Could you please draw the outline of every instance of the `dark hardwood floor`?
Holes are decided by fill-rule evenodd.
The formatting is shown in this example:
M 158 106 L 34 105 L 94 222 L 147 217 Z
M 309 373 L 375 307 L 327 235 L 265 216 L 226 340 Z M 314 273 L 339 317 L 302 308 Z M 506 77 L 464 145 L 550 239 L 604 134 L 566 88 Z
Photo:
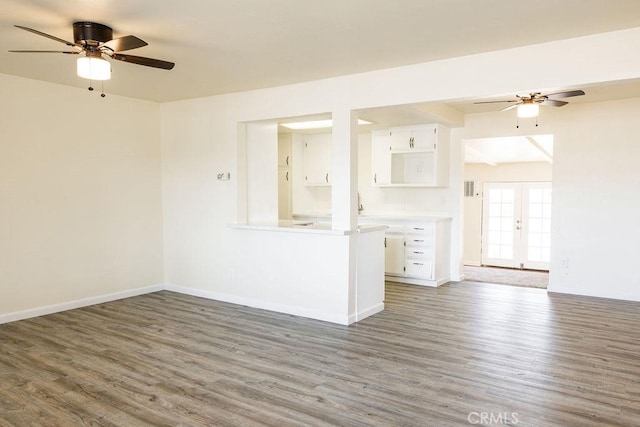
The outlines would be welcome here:
M 480 425 L 563 426 L 640 425 L 640 303 L 550 294 L 543 290 L 462 282 L 435 289 L 388 283 L 385 311 L 349 327 L 341 326 L 172 293 L 166 291 L 8 324 L 0 325 L 0 426 L 73 426 L 82 425 L 133 426 L 293 425 L 302 426 L 439 426 Z

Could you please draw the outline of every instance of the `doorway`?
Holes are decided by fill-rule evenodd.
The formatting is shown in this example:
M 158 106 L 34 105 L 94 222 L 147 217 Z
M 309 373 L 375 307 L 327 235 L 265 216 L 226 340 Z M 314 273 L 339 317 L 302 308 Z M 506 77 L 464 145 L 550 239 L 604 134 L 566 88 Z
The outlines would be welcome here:
M 551 203 L 551 182 L 485 182 L 483 188 L 482 264 L 482 265 L 500 267 L 536 270 L 548 270 L 550 259 Z
M 465 280 L 532 287 L 547 288 L 550 256 L 551 190 L 553 154 L 553 135 L 533 135 L 529 136 L 465 139 L 464 188 L 464 224 L 463 272 Z

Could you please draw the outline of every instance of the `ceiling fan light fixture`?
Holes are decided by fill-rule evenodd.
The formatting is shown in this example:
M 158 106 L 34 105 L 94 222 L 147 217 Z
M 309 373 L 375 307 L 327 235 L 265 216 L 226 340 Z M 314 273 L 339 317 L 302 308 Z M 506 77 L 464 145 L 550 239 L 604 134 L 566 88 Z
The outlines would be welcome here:
M 539 114 L 539 104 L 535 103 L 524 103 L 517 106 L 517 118 L 528 118 L 537 117 Z
M 111 64 L 104 59 L 94 56 L 85 56 L 77 59 L 77 73 L 79 77 L 91 80 L 109 80 L 111 76 Z

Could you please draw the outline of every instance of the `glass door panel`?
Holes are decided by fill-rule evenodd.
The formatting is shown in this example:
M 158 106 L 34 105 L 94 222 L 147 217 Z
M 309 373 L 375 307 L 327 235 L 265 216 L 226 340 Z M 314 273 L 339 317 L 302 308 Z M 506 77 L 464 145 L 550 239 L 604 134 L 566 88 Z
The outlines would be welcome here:
M 503 267 L 548 270 L 550 257 L 551 206 L 551 182 L 529 182 L 527 183 L 485 183 L 483 189 L 482 265 Z

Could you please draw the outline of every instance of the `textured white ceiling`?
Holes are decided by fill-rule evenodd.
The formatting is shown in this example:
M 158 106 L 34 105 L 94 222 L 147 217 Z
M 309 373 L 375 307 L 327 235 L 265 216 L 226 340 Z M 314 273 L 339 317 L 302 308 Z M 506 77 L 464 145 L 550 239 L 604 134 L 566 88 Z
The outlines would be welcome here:
M 31 27 L 64 39 L 72 39 L 72 22 L 79 20 L 97 21 L 113 27 L 115 36 L 133 34 L 148 42 L 149 46 L 126 53 L 174 61 L 177 65 L 173 71 L 164 71 L 113 61 L 113 79 L 106 83 L 107 92 L 156 101 L 176 100 L 274 86 L 379 69 L 620 29 L 640 26 L 640 0 L 547 0 L 525 1 L 503 0 L 219 0 L 158 1 L 154 0 L 0 0 L 0 72 L 77 87 L 87 87 L 87 82 L 75 76 L 75 59 L 67 55 L 9 54 L 8 49 L 59 49 L 65 46 L 48 39 L 14 28 L 14 24 Z

